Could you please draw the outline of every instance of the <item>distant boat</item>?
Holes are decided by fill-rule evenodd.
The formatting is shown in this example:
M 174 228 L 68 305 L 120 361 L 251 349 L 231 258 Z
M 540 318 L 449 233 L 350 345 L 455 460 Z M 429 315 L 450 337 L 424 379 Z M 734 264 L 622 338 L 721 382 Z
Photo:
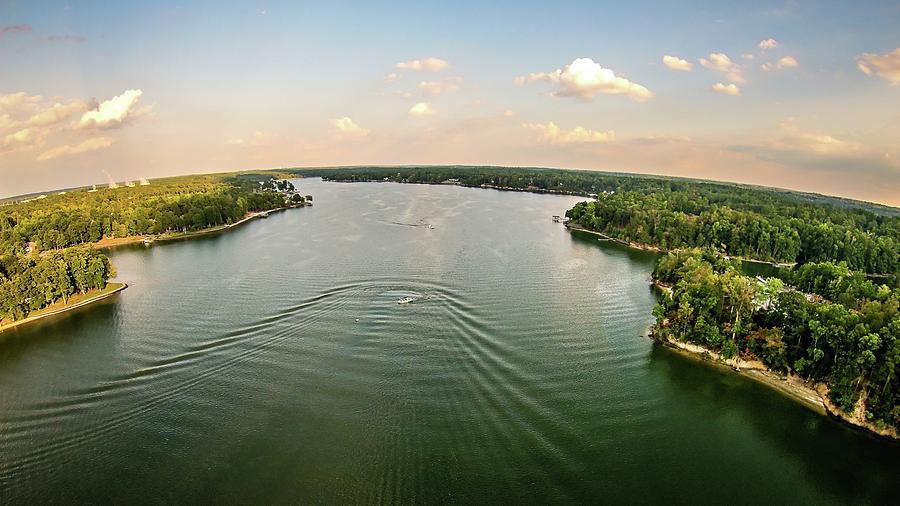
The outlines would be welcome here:
M 258 216 L 262 218 L 266 218 L 269 216 L 268 212 L 264 211 L 258 214 Z
M 399 304 L 405 304 L 413 302 L 415 299 L 411 297 L 402 297 L 404 298 L 400 298 L 397 302 Z

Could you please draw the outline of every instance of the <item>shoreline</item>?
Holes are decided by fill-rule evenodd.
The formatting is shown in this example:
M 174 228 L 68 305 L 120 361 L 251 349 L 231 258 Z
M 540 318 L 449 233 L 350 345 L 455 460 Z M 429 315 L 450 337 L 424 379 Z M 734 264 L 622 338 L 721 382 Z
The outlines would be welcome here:
M 628 241 L 607 235 L 601 232 L 589 229 L 577 224 L 566 223 L 564 226 L 568 229 L 598 236 L 603 240 L 608 240 L 639 251 L 648 251 L 658 253 L 667 253 L 673 251 L 652 245 Z M 735 256 L 724 255 L 720 255 L 727 260 L 735 259 L 744 262 L 765 265 L 777 268 L 789 268 L 795 266 L 797 262 L 791 263 L 785 263 L 768 261 Z
M 94 248 L 101 250 L 127 245 L 142 243 L 151 244 L 157 242 L 168 242 L 199 237 L 207 235 L 211 235 L 231 229 L 258 218 L 264 213 L 269 214 L 299 207 L 306 207 L 304 206 L 289 206 L 250 213 L 234 223 L 216 226 L 195 231 L 179 233 L 169 233 L 150 235 L 129 236 L 118 238 L 104 238 L 90 245 Z
M 664 341 L 654 336 L 652 330 L 647 336 L 658 344 L 683 355 L 718 367 L 729 368 L 735 373 L 763 384 L 792 400 L 823 416 L 833 419 L 853 429 L 881 438 L 896 442 L 900 441 L 900 435 L 894 428 L 880 428 L 860 418 L 858 409 L 852 414 L 847 413 L 832 403 L 828 396 L 828 387 L 822 383 L 811 383 L 798 376 L 782 374 L 772 370 L 757 360 L 749 361 L 741 358 L 723 359 L 718 352 L 697 344 L 668 339 Z
M 243 224 L 260 217 L 264 213 L 269 214 L 301 206 L 287 206 L 269 210 L 254 212 L 233 223 L 185 233 L 136 236 L 108 239 L 104 238 L 90 245 L 95 249 L 101 250 L 139 243 L 151 244 L 155 242 L 166 242 L 192 238 L 219 233 Z M 124 282 L 111 282 L 97 294 L 71 305 L 67 304 L 43 313 L 39 309 L 38 314 L 8 323 L 0 323 L 0 334 L 27 324 L 35 322 L 45 318 L 62 314 L 108 298 L 128 288 L 128 284 Z
M 0 324 L 0 334 L 8 330 L 14 329 L 24 325 L 38 321 L 45 318 L 62 314 L 94 303 L 111 297 L 128 288 L 128 284 L 123 282 L 108 283 L 106 287 L 98 293 L 86 299 L 70 305 L 66 304 L 61 307 L 48 311 L 38 314 L 8 323 L 4 324 Z

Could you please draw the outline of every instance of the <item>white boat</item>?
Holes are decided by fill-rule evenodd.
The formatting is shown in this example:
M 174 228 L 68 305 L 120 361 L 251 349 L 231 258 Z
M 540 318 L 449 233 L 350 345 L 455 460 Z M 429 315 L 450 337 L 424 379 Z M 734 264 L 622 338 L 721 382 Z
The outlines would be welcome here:
M 399 304 L 405 304 L 413 302 L 415 299 L 407 296 L 407 297 L 400 298 L 397 302 Z
M 267 218 L 269 215 L 269 213 L 265 211 L 261 211 L 263 212 L 259 212 L 258 216 L 262 218 Z

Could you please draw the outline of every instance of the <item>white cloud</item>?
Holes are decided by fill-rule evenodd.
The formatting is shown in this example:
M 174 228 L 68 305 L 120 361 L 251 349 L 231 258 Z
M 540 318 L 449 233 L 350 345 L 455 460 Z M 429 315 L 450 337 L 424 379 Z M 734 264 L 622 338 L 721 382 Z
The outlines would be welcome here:
M 12 131 L 4 136 L 2 145 L 0 143 L 0 153 L 8 153 L 28 150 L 41 145 L 44 143 L 49 132 L 45 129 L 27 128 L 24 128 Z
M 711 86 L 711 90 L 718 93 L 734 96 L 741 96 L 741 91 L 739 87 L 733 83 L 726 85 L 722 83 L 716 83 Z
M 394 66 L 398 69 L 407 70 L 436 72 L 447 68 L 451 65 L 446 61 L 442 59 L 434 57 L 430 57 L 422 60 L 415 60 L 400 62 Z
M 589 58 L 578 58 L 563 68 L 548 73 L 542 72 L 535 73 L 515 78 L 515 84 L 520 85 L 537 81 L 544 81 L 556 85 L 557 89 L 553 94 L 559 97 L 575 97 L 587 101 L 592 100 L 597 93 L 626 95 L 635 100 L 642 101 L 652 98 L 654 94 L 643 86 L 632 82 L 624 78 L 616 76 L 611 69 L 604 68 Z
M 842 140 L 826 134 L 807 132 L 800 129 L 792 118 L 788 118 L 780 124 L 781 129 L 785 132 L 784 136 L 768 146 L 774 149 L 803 151 L 823 155 L 849 155 L 859 152 L 862 147 L 859 142 Z
M 414 105 L 409 109 L 408 114 L 412 116 L 421 116 L 434 115 L 435 111 L 430 103 L 426 102 L 419 102 Z
M 421 92 L 427 95 L 437 95 L 448 92 L 454 92 L 459 90 L 462 79 L 461 77 L 457 77 L 441 81 L 423 81 L 418 84 L 418 87 Z
M 778 41 L 772 38 L 768 38 L 759 42 L 758 47 L 763 50 L 773 49 L 779 45 Z
M 55 134 L 60 133 L 68 129 L 67 120 L 74 116 L 79 115 L 89 108 L 88 104 L 80 100 L 76 100 L 65 103 L 57 102 L 50 105 L 44 104 L 41 96 L 31 95 L 21 92 L 0 96 L 0 154 L 26 151 L 41 147 Z
M 56 103 L 49 107 L 31 116 L 25 123 L 29 126 L 48 126 L 58 124 L 64 122 L 74 115 L 84 112 L 88 107 L 86 103 L 79 101 L 74 101 L 67 104 Z
M 349 117 L 344 117 L 333 119 L 330 121 L 332 125 L 338 133 L 348 136 L 365 137 L 369 134 L 370 130 L 362 127 L 356 123 Z
M 99 137 L 86 140 L 76 145 L 64 145 L 51 149 L 40 154 L 37 158 L 38 161 L 45 161 L 61 157 L 80 154 L 107 148 L 113 144 L 114 140 L 108 137 Z
M 400 76 L 399 74 L 391 72 L 391 73 L 386 74 L 383 78 L 383 82 L 388 83 L 390 83 L 396 81 Z
M 237 138 L 231 139 L 225 142 L 225 146 L 238 147 L 259 147 L 266 144 L 266 135 L 260 131 L 256 131 L 248 138 Z
M 665 66 L 669 68 L 674 70 L 687 71 L 691 71 L 693 67 L 691 63 L 686 60 L 674 56 L 666 55 L 663 58 L 663 62 Z
M 857 65 L 860 71 L 868 75 L 876 75 L 886 80 L 892 85 L 900 85 L 900 48 L 897 48 L 893 51 L 882 55 L 871 53 L 865 53 L 857 57 Z
M 545 125 L 537 123 L 524 123 L 523 127 L 538 134 L 538 140 L 555 144 L 577 144 L 610 142 L 615 140 L 615 131 L 609 130 L 604 132 L 591 130 L 578 126 L 571 130 L 567 131 L 561 129 L 552 121 Z
M 16 92 L 18 93 L 4 94 L 0 94 L 0 113 L 15 113 L 24 110 L 31 110 L 37 106 L 42 101 L 42 97 L 38 95 L 29 96 L 24 92 Z
M 724 73 L 729 80 L 739 83 L 745 82 L 743 75 L 741 66 L 735 63 L 729 58 L 727 54 L 721 53 L 711 53 L 708 58 L 700 58 L 699 63 L 706 68 Z
M 793 68 L 798 66 L 798 62 L 794 57 L 790 56 L 786 56 L 781 58 L 775 63 L 766 63 L 761 66 L 762 69 L 767 71 L 772 70 L 789 68 Z
M 142 90 L 136 89 L 132 90 L 128 90 L 117 96 L 103 102 L 95 109 L 85 112 L 78 123 L 79 128 L 97 128 L 101 129 L 114 128 L 120 126 L 132 118 L 149 111 L 150 106 L 139 109 L 135 108 L 142 94 Z
M 751 53 L 744 53 L 741 55 L 743 59 L 750 60 L 754 60 L 756 56 Z

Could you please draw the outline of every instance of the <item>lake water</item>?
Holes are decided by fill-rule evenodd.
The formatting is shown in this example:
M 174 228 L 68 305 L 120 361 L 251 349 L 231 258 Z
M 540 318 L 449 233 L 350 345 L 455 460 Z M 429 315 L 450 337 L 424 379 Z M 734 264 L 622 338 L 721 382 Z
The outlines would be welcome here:
M 156 503 L 165 502 L 284 503 L 581 503 L 585 502 L 748 503 L 890 503 L 900 497 L 900 449 L 822 417 L 751 380 L 657 346 L 645 337 L 656 298 L 648 285 L 654 257 L 569 232 L 549 219 L 577 202 L 576 198 L 437 186 L 365 183 L 345 184 L 302 179 L 297 186 L 315 197 L 315 207 L 284 211 L 213 237 L 118 249 L 111 256 L 128 289 L 110 301 L 0 335 L 0 503 Z M 416 298 L 413 304 L 396 304 L 404 295 Z

